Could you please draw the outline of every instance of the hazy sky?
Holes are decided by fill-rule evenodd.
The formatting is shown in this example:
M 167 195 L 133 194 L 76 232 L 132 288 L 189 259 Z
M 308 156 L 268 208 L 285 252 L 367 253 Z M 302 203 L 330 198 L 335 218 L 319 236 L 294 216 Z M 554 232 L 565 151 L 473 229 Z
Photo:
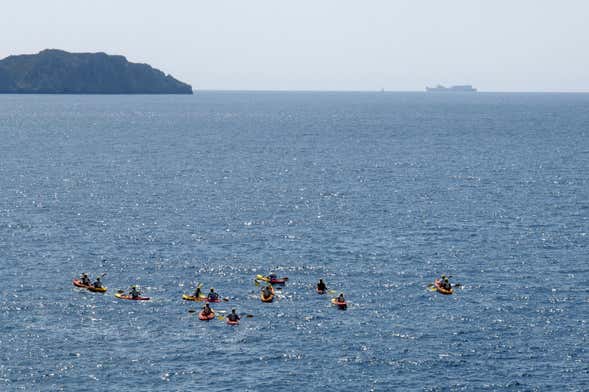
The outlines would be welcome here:
M 4 1 L 0 14 L 0 59 L 10 54 L 33 53 L 45 48 L 58 48 L 70 51 L 102 51 L 113 54 L 123 54 L 133 62 L 146 62 L 200 89 L 257 89 L 334 90 L 422 90 L 425 85 L 467 83 L 488 91 L 589 91 L 589 1 L 585 0 L 427 0 L 378 1 L 316 0 L 205 0 L 168 1 L 142 0 L 37 0 Z

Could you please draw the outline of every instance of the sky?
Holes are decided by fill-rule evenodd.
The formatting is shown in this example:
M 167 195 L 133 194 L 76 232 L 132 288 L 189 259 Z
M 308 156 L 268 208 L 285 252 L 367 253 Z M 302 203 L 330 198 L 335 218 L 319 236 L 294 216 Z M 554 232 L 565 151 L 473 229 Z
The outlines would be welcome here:
M 199 89 L 238 90 L 373 90 L 402 91 L 423 90 L 426 85 L 447 84 L 471 84 L 483 91 L 542 91 L 589 92 L 589 0 L 541 0 L 295 0 L 185 0 L 109 0 L 91 1 L 69 0 L 5 1 L 0 14 L 0 59 L 12 54 L 35 53 L 48 47 L 78 52 L 102 52 L 125 55 L 130 61 L 148 63 Z

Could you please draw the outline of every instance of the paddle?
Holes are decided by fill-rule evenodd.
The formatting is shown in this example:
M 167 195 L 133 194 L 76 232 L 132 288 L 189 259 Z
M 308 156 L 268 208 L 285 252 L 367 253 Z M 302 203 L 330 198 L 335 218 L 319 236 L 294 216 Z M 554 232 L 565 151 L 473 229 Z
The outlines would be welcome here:
M 255 286 L 259 286 L 260 284 L 260 282 L 256 279 L 254 279 L 254 282 Z

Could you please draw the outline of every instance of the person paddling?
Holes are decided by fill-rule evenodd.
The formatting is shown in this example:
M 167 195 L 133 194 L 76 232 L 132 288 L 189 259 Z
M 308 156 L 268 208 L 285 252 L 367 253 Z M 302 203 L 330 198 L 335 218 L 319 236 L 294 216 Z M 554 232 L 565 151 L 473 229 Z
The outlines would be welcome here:
M 269 298 L 272 294 L 273 296 L 272 287 L 270 284 L 266 286 L 262 289 L 264 298 Z
M 199 286 L 198 286 L 195 291 L 194 293 L 194 297 L 198 299 L 199 298 L 200 298 L 202 293 L 201 291 L 201 287 Z
M 345 301 L 344 294 L 342 293 L 341 292 L 337 299 L 337 302 L 342 303 L 346 302 Z
M 449 283 L 449 278 L 444 275 L 442 275 L 440 281 L 440 285 L 443 289 L 447 290 L 451 290 L 452 286 L 450 282 Z
M 97 277 L 95 282 L 93 283 L 93 287 L 98 289 L 103 287 L 101 280 L 101 277 Z
M 218 293 L 215 292 L 214 289 L 215 288 L 211 288 L 209 293 L 208 296 L 208 300 L 211 301 L 217 301 L 219 297 Z
M 327 286 L 326 285 L 321 278 L 319 281 L 317 285 L 317 289 L 318 291 L 323 292 L 327 290 Z
M 91 281 L 87 273 L 83 273 L 81 276 L 80 282 L 84 285 L 89 286 L 91 285 Z
M 138 290 L 136 285 L 132 285 L 130 290 L 129 292 L 129 296 L 130 296 L 134 299 L 139 298 L 141 294 L 142 293 Z
M 232 313 L 227 316 L 228 320 L 232 322 L 235 322 L 240 320 L 240 316 L 236 313 L 236 309 L 232 309 Z
M 208 316 L 211 314 L 212 314 L 212 309 L 211 309 L 209 304 L 207 303 L 206 302 L 203 308 L 203 312 L 202 310 L 203 315 Z

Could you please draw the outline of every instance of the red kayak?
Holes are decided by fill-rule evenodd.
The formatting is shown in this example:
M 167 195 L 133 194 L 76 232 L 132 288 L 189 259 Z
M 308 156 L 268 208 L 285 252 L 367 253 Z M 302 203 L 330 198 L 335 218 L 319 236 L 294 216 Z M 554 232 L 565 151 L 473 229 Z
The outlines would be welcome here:
M 209 315 L 205 315 L 202 310 L 198 315 L 199 320 L 201 320 L 206 321 L 211 320 L 215 318 L 215 314 L 213 310 Z
M 285 278 L 276 278 L 270 279 L 270 283 L 273 284 L 285 284 L 288 279 L 288 277 L 283 277 Z
M 107 291 L 107 287 L 95 287 L 92 285 L 86 285 L 82 283 L 79 279 L 73 279 L 73 285 L 77 287 L 84 288 L 92 292 L 96 292 L 103 293 Z
M 150 297 L 139 297 L 133 298 L 132 296 L 120 293 L 118 293 L 114 295 L 117 298 L 127 300 L 146 301 L 150 300 Z
M 234 325 L 239 325 L 239 320 L 231 321 L 231 320 L 227 318 L 227 324 L 229 325 L 236 326 Z
M 327 293 L 327 290 L 319 290 L 317 287 L 316 290 L 317 294 L 318 294 L 322 295 Z
M 211 299 L 210 300 L 207 296 L 207 298 L 202 299 L 202 301 L 212 303 L 217 303 L 222 302 L 222 299 L 221 298 Z
M 72 281 L 74 286 L 88 289 L 89 288 L 94 286 L 88 285 L 86 285 L 82 283 L 79 279 L 73 279 L 73 281 Z

